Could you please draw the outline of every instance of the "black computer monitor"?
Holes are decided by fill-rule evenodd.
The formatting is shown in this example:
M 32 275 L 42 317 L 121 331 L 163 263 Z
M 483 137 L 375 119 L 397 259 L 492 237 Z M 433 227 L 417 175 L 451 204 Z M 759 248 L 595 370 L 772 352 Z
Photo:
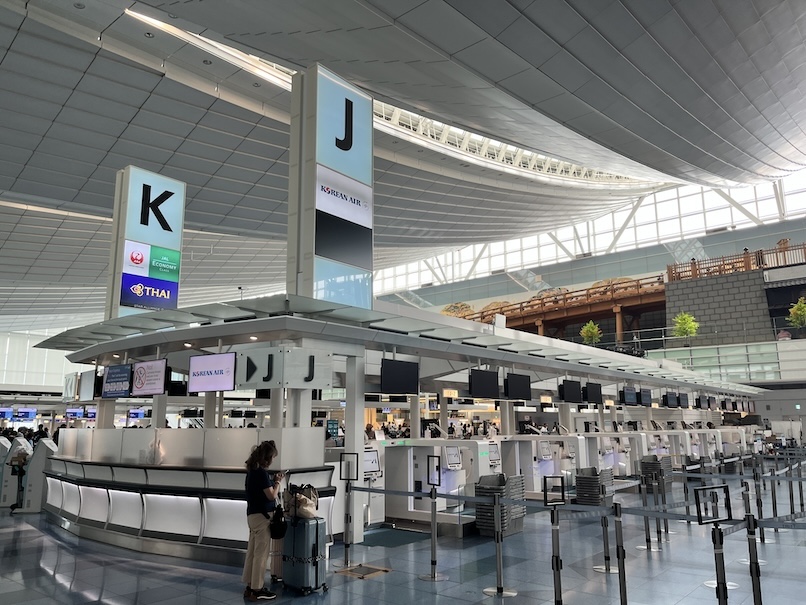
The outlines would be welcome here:
M 513 373 L 509 373 L 504 380 L 504 391 L 505 395 L 508 399 L 529 401 L 532 400 L 531 385 L 531 379 L 529 375 L 522 375 Z
M 475 369 L 471 369 L 470 373 L 469 388 L 471 397 L 485 399 L 499 399 L 500 395 L 498 383 L 498 373 L 494 371 Z
M 569 380 L 566 379 L 562 381 L 558 388 L 558 394 L 560 399 L 566 402 L 573 403 L 583 403 L 581 383 L 579 381 Z
M 589 403 L 598 404 L 603 403 L 602 389 L 602 385 L 598 383 L 588 382 L 583 389 L 583 399 Z
M 415 394 L 419 393 L 419 364 L 415 362 L 402 361 L 385 358 L 381 360 L 381 392 L 387 394 Z

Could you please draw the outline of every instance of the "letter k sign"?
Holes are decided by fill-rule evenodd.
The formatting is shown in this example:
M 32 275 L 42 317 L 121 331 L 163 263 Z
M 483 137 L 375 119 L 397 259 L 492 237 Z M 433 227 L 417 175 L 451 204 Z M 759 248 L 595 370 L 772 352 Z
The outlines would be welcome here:
M 151 186 L 147 184 L 143 184 L 140 218 L 140 225 L 149 226 L 149 214 L 153 213 L 156 219 L 163 230 L 171 232 L 173 231 L 159 208 L 160 205 L 174 195 L 174 192 L 166 190 L 161 193 L 157 198 L 151 199 Z

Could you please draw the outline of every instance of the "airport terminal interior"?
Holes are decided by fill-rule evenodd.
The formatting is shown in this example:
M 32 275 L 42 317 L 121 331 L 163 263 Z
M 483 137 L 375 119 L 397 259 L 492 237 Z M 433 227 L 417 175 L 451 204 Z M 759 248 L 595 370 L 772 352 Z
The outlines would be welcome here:
M 0 0 L 0 603 L 204 604 L 254 602 L 609 605 L 802 604 L 803 583 L 806 356 L 806 7 L 798 0 L 187 0 Z M 264 590 L 241 580 L 253 516 L 246 518 L 245 460 L 267 440 L 278 447 L 268 469 L 277 475 L 286 516 L 273 518 Z

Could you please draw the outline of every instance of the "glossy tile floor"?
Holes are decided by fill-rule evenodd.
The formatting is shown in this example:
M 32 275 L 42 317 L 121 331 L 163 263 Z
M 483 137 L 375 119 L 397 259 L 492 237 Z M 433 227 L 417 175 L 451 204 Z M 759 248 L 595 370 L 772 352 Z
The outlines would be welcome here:
M 111 605 L 152 604 L 177 605 L 243 603 L 240 569 L 141 554 L 78 538 L 50 524 L 40 515 L 12 516 L 4 509 L 0 514 L 0 605 L 102 602 Z M 273 603 L 297 601 L 321 604 L 380 605 L 387 604 L 448 605 L 505 603 L 509 605 L 554 603 L 550 527 L 547 514 L 529 514 L 523 532 L 504 539 L 504 587 L 516 589 L 519 595 L 505 599 L 484 596 L 482 589 L 496 586 L 495 548 L 492 539 L 476 536 L 463 539 L 439 538 L 438 569 L 448 580 L 432 584 L 417 577 L 430 571 L 430 543 L 427 539 L 391 548 L 356 545 L 351 548 L 351 563 L 366 562 L 392 571 L 363 581 L 336 573 L 343 551 L 340 543 L 333 548 L 328 575 L 330 590 L 303 597 L 291 589 L 277 588 L 278 597 Z M 714 557 L 708 528 L 671 521 L 670 528 L 673 532 L 661 552 L 645 553 L 634 548 L 644 542 L 642 518 L 625 517 L 624 531 L 627 560 L 627 584 L 630 605 L 663 605 L 716 603 L 715 591 L 701 584 L 714 576 Z M 563 603 L 570 605 L 607 605 L 619 603 L 618 576 L 595 573 L 591 567 L 602 563 L 601 525 L 597 519 L 561 523 Z M 806 530 L 795 530 L 777 534 L 767 530 L 774 543 L 759 546 L 760 557 L 769 563 L 761 569 L 764 601 L 778 605 L 802 605 L 806 600 Z M 748 566 L 738 561 L 747 556 L 746 532 L 740 531 L 726 538 L 725 555 L 728 581 L 737 583 L 740 587 L 729 592 L 730 604 L 753 603 Z M 779 497 L 781 515 L 789 512 L 787 489 L 782 485 Z M 626 506 L 636 505 L 636 495 L 619 493 L 615 498 Z M 677 486 L 675 498 L 681 500 L 682 492 Z M 611 546 L 615 542 L 611 523 Z

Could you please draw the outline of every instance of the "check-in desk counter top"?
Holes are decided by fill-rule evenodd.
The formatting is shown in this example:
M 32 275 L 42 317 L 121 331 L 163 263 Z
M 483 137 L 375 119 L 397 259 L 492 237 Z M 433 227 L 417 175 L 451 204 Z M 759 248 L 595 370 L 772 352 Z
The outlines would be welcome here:
M 60 524 L 74 533 L 139 550 L 207 560 L 234 561 L 229 556 L 210 556 L 210 549 L 238 551 L 246 548 L 248 537 L 244 483 L 245 472 L 243 468 L 139 465 L 83 461 L 70 457 L 59 456 L 51 459 L 46 475 L 48 489 L 44 508 L 58 519 Z M 295 483 L 309 483 L 317 487 L 321 500 L 335 497 L 335 487 L 331 487 L 332 466 L 294 469 L 289 473 L 289 480 Z

